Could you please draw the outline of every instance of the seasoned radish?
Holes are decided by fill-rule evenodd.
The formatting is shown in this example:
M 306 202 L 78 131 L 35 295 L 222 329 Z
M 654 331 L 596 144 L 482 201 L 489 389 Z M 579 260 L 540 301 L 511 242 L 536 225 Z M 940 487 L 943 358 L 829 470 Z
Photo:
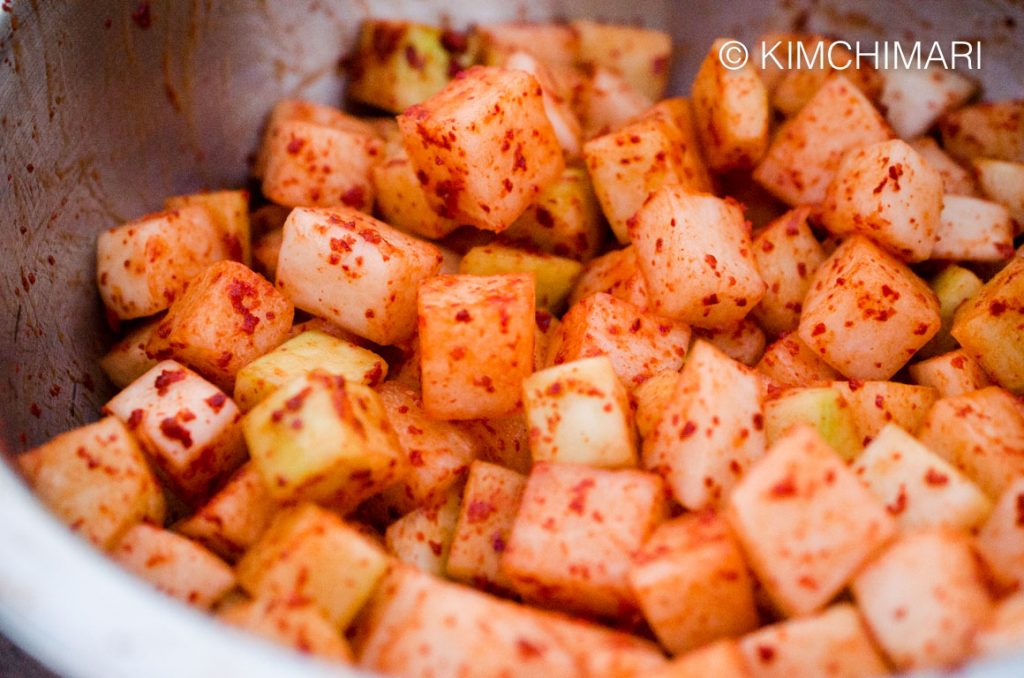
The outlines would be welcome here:
M 799 338 L 834 368 L 849 378 L 864 379 L 883 379 L 891 377 L 938 331 L 941 324 L 938 301 L 926 284 L 907 267 L 863 236 L 855 235 L 846 240 L 820 267 L 805 298 L 799 326 Z
M 188 501 L 202 499 L 245 460 L 245 451 L 240 424 L 241 414 L 234 402 L 215 386 L 181 364 L 168 360 L 159 363 L 119 393 L 104 406 L 104 412 L 117 416 L 131 430 L 155 467 L 173 489 Z
M 764 295 L 766 287 L 755 265 L 748 226 L 738 205 L 709 195 L 691 193 L 677 186 L 667 186 L 654 193 L 630 222 L 630 231 L 635 247 L 639 267 L 645 280 L 651 308 L 655 312 L 700 327 L 723 327 L 742 319 L 755 307 Z
M 164 495 L 133 436 L 121 421 L 113 417 L 107 417 L 97 422 L 63 433 L 41 446 L 20 455 L 17 459 L 18 467 L 41 501 L 75 532 L 103 550 L 112 547 L 127 530 L 144 520 L 159 524 L 163 522 L 166 510 Z
M 97 278 L 100 295 L 108 311 L 121 321 L 153 315 L 168 308 L 187 288 L 191 280 L 211 264 L 228 257 L 220 231 L 207 207 L 193 205 L 181 209 L 147 215 L 101 233 L 96 244 Z
M 416 288 L 419 282 L 437 273 L 442 263 L 442 253 L 435 246 L 405 234 L 377 220 L 350 209 L 336 208 L 328 210 L 294 209 L 285 224 L 276 280 L 277 288 L 299 308 L 321 316 L 358 335 L 380 344 L 391 344 L 409 339 L 416 329 Z
M 769 138 L 770 113 L 767 90 L 755 66 L 749 63 L 736 70 L 723 64 L 720 52 L 730 41 L 723 37 L 713 42 L 694 80 L 691 91 L 698 135 L 710 168 L 717 172 L 754 167 L 766 151 Z
M 546 114 L 541 87 L 534 77 L 524 72 L 493 67 L 474 67 L 460 73 L 442 90 L 428 99 L 405 110 L 398 118 L 404 145 L 433 208 L 445 217 L 457 219 L 483 229 L 500 232 L 508 228 L 538 196 L 541 191 L 560 176 L 565 163 L 557 137 Z
M 943 186 L 941 176 L 913 148 L 903 141 L 896 139 L 853 149 L 844 154 L 827 189 L 821 212 L 822 223 L 834 234 L 858 233 L 870 238 L 891 253 L 904 261 L 915 262 L 929 258 L 943 228 Z
M 158 359 L 172 358 L 190 366 L 229 392 L 233 387 L 235 376 L 242 367 L 266 353 L 284 341 L 292 324 L 294 309 L 292 303 L 261 276 L 242 264 L 230 261 L 222 261 L 207 268 L 175 302 L 156 328 L 147 345 L 147 354 Z

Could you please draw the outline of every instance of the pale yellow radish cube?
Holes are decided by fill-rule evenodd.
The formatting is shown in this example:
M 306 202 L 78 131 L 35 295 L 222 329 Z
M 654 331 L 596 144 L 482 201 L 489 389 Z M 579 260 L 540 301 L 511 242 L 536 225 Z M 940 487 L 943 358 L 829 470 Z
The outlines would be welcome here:
M 992 382 L 978 363 L 960 348 L 953 351 L 910 365 L 908 372 L 915 383 L 935 389 L 938 397 L 942 398 L 958 396 L 990 386 Z
M 159 362 L 148 356 L 145 350 L 149 340 L 159 323 L 159 318 L 140 325 L 131 331 L 120 340 L 100 359 L 99 364 L 101 368 L 116 388 L 124 388 Z
M 627 580 L 633 556 L 664 515 L 664 485 L 658 476 L 634 470 L 605 470 L 576 465 L 539 462 L 533 467 L 501 561 L 500 570 L 524 599 L 540 605 L 608 617 L 619 617 L 635 609 L 637 603 Z
M 166 209 L 174 210 L 196 205 L 206 207 L 209 211 L 213 221 L 219 227 L 228 257 L 251 266 L 252 241 L 249 211 L 249 191 L 242 189 L 195 193 L 167 198 L 164 202 Z
M 679 377 L 679 371 L 669 369 L 659 372 L 635 388 L 632 394 L 632 400 L 635 404 L 635 419 L 639 435 L 643 438 L 647 438 L 656 428 L 665 409 L 672 400 Z
M 509 537 L 527 480 L 526 476 L 513 470 L 483 461 L 473 461 L 465 487 L 446 566 L 447 576 L 479 586 L 494 586 L 511 590 L 511 585 L 500 569 L 500 562 Z
M 863 569 L 852 582 L 853 595 L 875 639 L 895 666 L 901 670 L 952 668 L 969 657 L 972 637 L 992 612 L 993 605 L 970 536 L 963 532 L 940 528 L 904 536 Z
M 992 386 L 955 397 L 947 397 L 936 401 L 921 423 L 917 435 L 921 442 L 962 471 L 985 491 L 993 499 L 997 499 L 1017 477 L 1024 474 L 1024 414 L 1015 398 L 1008 392 L 996 386 Z
M 635 429 L 627 392 L 617 377 L 610 359 L 605 355 L 568 362 L 536 372 L 523 382 L 523 403 L 529 429 L 529 441 L 534 462 L 541 461 L 581 464 L 601 468 L 620 468 L 635 467 L 637 462 Z
M 297 604 L 292 601 L 269 598 L 243 601 L 218 611 L 217 618 L 221 621 L 302 653 L 314 656 L 319 659 L 347 664 L 354 663 L 352 651 L 344 637 L 312 604 Z
M 544 252 L 585 262 L 593 258 L 601 246 L 605 232 L 600 208 L 589 176 L 585 169 L 578 167 L 566 167 L 560 177 L 541 191 L 534 203 L 504 232 L 504 236 L 515 242 L 524 241 Z
M 284 99 L 276 103 L 271 111 L 260 147 L 253 166 L 253 175 L 257 178 L 263 178 L 266 172 L 270 148 L 286 145 L 290 140 L 287 135 L 287 126 L 282 127 L 283 123 L 299 122 L 340 132 L 346 135 L 356 135 L 373 138 L 380 136 L 378 130 L 367 121 L 357 118 L 331 106 L 298 99 Z
M 634 244 L 639 267 L 644 277 L 652 311 L 700 327 L 723 327 L 739 321 L 757 305 L 767 289 L 755 265 L 749 231 L 739 206 L 711 195 L 690 193 L 678 186 L 667 186 L 654 193 L 630 222 L 630 231 Z
M 541 86 L 534 77 L 524 72 L 493 67 L 474 67 L 459 73 L 443 90 L 422 103 L 408 108 L 398 117 L 403 143 L 433 209 L 444 216 L 488 230 L 499 232 L 509 227 L 537 197 L 542 189 L 559 178 L 564 167 L 562 150 L 545 110 Z
M 695 339 L 700 339 L 712 344 L 731 358 L 747 366 L 753 366 L 758 363 L 766 346 L 767 341 L 765 333 L 756 321 L 746 317 L 734 324 L 717 328 L 693 328 L 693 335 Z
M 822 223 L 833 234 L 859 233 L 870 238 L 900 260 L 915 262 L 929 258 L 942 230 L 943 190 L 942 178 L 919 153 L 901 139 L 894 139 L 851 149 L 844 154 L 828 187 L 820 212 Z
M 164 495 L 143 454 L 127 427 L 117 418 L 107 417 L 97 422 L 63 433 L 44 444 L 16 457 L 17 466 L 41 502 L 74 531 L 99 548 L 109 549 L 131 527 L 144 519 L 161 525 L 165 515 Z
M 147 344 L 147 355 L 161 359 L 172 358 L 188 365 L 228 392 L 232 390 L 236 373 L 246 364 L 268 352 L 285 340 L 292 325 L 294 310 L 292 303 L 264 278 L 242 264 L 234 261 L 221 261 L 209 267 L 193 280 L 186 292 L 178 298 L 161 321 Z
M 711 643 L 676 658 L 666 666 L 651 675 L 651 678 L 705 678 L 710 675 L 719 678 L 749 678 L 753 677 L 736 640 L 728 639 Z
M 108 311 L 121 321 L 148 316 L 166 309 L 185 291 L 191 280 L 211 264 L 228 257 L 219 229 L 207 207 L 197 206 L 150 214 L 103 232 L 98 236 L 96 247 L 96 273 L 100 295 Z
M 132 431 L 154 466 L 175 492 L 189 502 L 203 499 L 244 461 L 245 451 L 240 424 L 241 414 L 234 402 L 215 386 L 175 361 L 161 361 L 104 405 L 104 412 L 116 416 Z
M 521 382 L 533 372 L 535 327 L 535 285 L 532 274 L 505 274 L 492 276 L 450 275 L 438 276 L 425 281 L 419 287 L 419 330 L 423 403 L 428 416 L 441 419 L 471 419 L 510 416 L 521 406 Z
M 191 540 L 166 530 L 143 523 L 130 528 L 111 551 L 112 559 L 127 570 L 146 581 L 162 592 L 201 609 L 208 610 L 235 586 L 235 576 L 230 566 L 215 555 Z
M 908 431 L 916 431 L 938 396 L 931 387 L 907 384 L 891 381 L 850 381 L 833 381 L 830 386 L 838 391 L 850 406 L 857 429 L 862 437 L 861 441 L 865 446 L 889 423 L 895 424 Z
M 981 290 L 957 310 L 951 329 L 951 334 L 997 383 L 1015 393 L 1024 393 L 1024 300 L 1024 256 L 1015 256 L 1003 269 L 987 282 Z
M 965 196 L 945 195 L 936 241 L 930 258 L 969 261 L 1002 261 L 1014 254 L 1012 221 L 1008 210 L 998 203 Z
M 997 603 L 988 621 L 984 623 L 975 635 L 972 644 L 972 649 L 976 656 L 986 657 L 1000 655 L 1019 654 L 1021 648 L 1024 644 L 1024 594 L 1016 593 L 1005 598 Z
M 288 600 L 301 599 L 311 601 L 336 628 L 346 628 L 372 594 L 388 565 L 388 557 L 379 547 L 333 513 L 310 504 L 304 504 L 279 513 L 269 528 L 238 564 L 236 570 L 238 582 L 249 594 L 260 599 Z
M 979 197 L 979 187 L 972 173 L 944 151 L 932 137 L 922 136 L 907 141 L 942 178 L 944 194 Z
M 459 69 L 469 65 L 472 61 L 467 38 L 451 29 L 409 21 L 367 18 L 363 21 L 353 50 L 346 59 L 346 70 L 349 77 L 346 93 L 349 97 L 397 114 L 409 106 L 420 102 L 439 91 Z
M 688 514 L 663 524 L 656 528 L 635 558 L 628 578 L 645 617 L 661 644 L 673 654 L 681 654 L 716 640 L 746 633 L 758 626 L 752 581 L 737 543 L 724 519 L 712 512 Z
M 536 307 L 556 311 L 561 310 L 582 269 L 580 262 L 563 257 L 532 252 L 500 244 L 473 247 L 461 259 L 458 273 L 473 275 L 491 275 L 511 273 L 532 273 L 535 281 Z
M 767 90 L 754 64 L 747 63 L 738 68 L 727 67 L 722 60 L 721 50 L 734 40 L 719 38 L 713 42 L 693 82 L 691 90 L 697 130 L 709 167 L 716 172 L 737 169 L 746 169 L 754 167 L 768 148 L 770 112 Z
M 904 532 L 936 527 L 945 527 L 969 530 L 977 527 L 985 520 L 992 508 L 992 503 L 984 493 L 950 464 L 923 445 L 898 425 L 890 424 L 881 430 L 852 465 L 852 469 L 895 518 Z
M 590 261 L 584 268 L 569 298 L 570 307 L 594 293 L 604 292 L 623 300 L 640 309 L 646 310 L 648 306 L 648 298 L 645 282 L 638 266 L 635 247 L 631 245 L 624 248 L 612 250 Z
M 817 354 L 802 341 L 795 332 L 784 336 L 766 347 L 761 359 L 755 369 L 765 376 L 772 385 L 779 389 L 789 387 L 806 387 L 829 382 L 839 376 L 835 370 L 819 358 Z
M 758 232 L 753 241 L 753 254 L 758 271 L 768 287 L 760 302 L 753 311 L 753 315 L 768 332 L 775 334 L 790 332 L 797 328 L 804 299 L 811 284 L 812 276 L 827 256 L 811 230 L 808 220 L 811 210 L 805 206 L 790 211 L 775 220 Z
M 248 411 L 284 384 L 315 369 L 322 369 L 332 374 L 339 375 L 351 382 L 374 386 L 383 381 L 387 373 L 387 364 L 381 357 L 366 349 L 316 330 L 310 330 L 288 340 L 270 352 L 249 363 L 238 372 L 235 383 L 234 400 L 243 411 Z
M 772 624 L 740 638 L 739 645 L 750 669 L 752 678 L 818 678 L 822 676 L 849 678 L 862 678 L 885 675 L 888 671 L 887 664 L 875 647 L 871 637 L 856 609 L 848 603 L 838 603 L 817 614 Z
M 764 455 L 765 445 L 762 381 L 758 374 L 727 356 L 706 342 L 698 341 L 694 346 L 677 382 L 672 396 L 662 411 L 660 420 L 651 435 L 643 441 L 643 466 L 662 475 L 674 499 L 690 510 L 722 505 L 739 479 L 755 460 Z
M 523 474 L 528 474 L 532 465 L 532 457 L 529 449 L 528 428 L 524 415 L 520 413 L 509 417 L 497 418 L 465 422 L 464 427 L 474 438 L 480 447 L 480 459 Z
M 829 387 L 799 387 L 786 390 L 777 397 L 767 400 L 764 405 L 764 415 L 766 443 L 769 447 L 784 436 L 794 425 L 803 424 L 813 427 L 825 442 L 846 461 L 852 461 L 862 450 L 861 437 L 850 405 L 837 389 Z
M 416 288 L 421 281 L 437 273 L 442 263 L 441 253 L 435 246 L 403 233 L 373 218 L 350 209 L 336 208 L 327 210 L 294 209 L 286 222 L 277 274 L 276 287 L 302 309 L 332 321 L 345 329 L 379 344 L 392 344 L 409 339 L 416 329 Z
M 583 140 L 590 140 L 617 130 L 640 116 L 651 107 L 653 102 L 619 74 L 603 66 L 596 66 L 587 71 L 583 80 L 576 85 L 572 93 L 574 108 L 581 123 Z
M 657 316 L 605 293 L 596 293 L 575 304 L 564 316 L 553 337 L 547 360 L 549 366 L 600 355 L 608 356 L 617 375 L 627 389 L 634 388 L 655 374 L 666 369 L 677 370 L 682 366 L 691 335 L 690 328 L 684 323 Z
M 749 470 L 732 492 L 726 514 L 743 547 L 748 563 L 774 605 L 788 616 L 804 615 L 820 609 L 841 591 L 864 563 L 896 533 L 898 528 L 894 519 L 833 450 L 809 426 L 795 428 L 771 448 L 763 459 Z
M 409 463 L 387 418 L 380 396 L 368 386 L 346 382 L 343 377 L 316 370 L 285 384 L 245 415 L 242 426 L 252 460 L 272 497 L 281 501 L 323 501 L 343 512 L 355 508 L 361 501 L 393 484 L 407 473 Z
M 252 463 L 246 463 L 204 504 L 192 515 L 174 525 L 173 530 L 200 543 L 229 562 L 235 562 L 261 537 L 280 505 L 271 496 L 260 473 Z
M 767 152 L 753 174 L 754 179 L 782 201 L 792 206 L 822 202 L 843 155 L 847 150 L 890 139 L 893 135 L 886 122 L 868 99 L 844 75 L 834 74 L 827 79 L 799 112 L 776 132 Z
M 385 545 L 389 553 L 401 561 L 437 576 L 444 576 L 447 562 L 459 515 L 459 493 L 453 491 L 438 505 L 423 505 L 409 512 L 389 525 L 385 533 Z
M 918 352 L 917 356 L 923 358 L 932 357 L 958 348 L 959 344 L 950 333 L 956 311 L 965 302 L 976 294 L 984 286 L 982 280 L 971 270 L 951 263 L 929 280 L 929 285 L 939 300 L 942 325 L 938 333 Z
M 972 165 L 982 192 L 989 199 L 1006 207 L 1015 221 L 1015 235 L 1019 234 L 1024 225 L 1024 166 L 1024 162 L 1013 162 L 989 158 L 977 158 L 973 160 Z
M 1003 100 L 991 102 L 983 102 L 960 108 L 944 115 L 938 123 L 943 146 L 952 155 L 962 160 L 971 160 L 981 157 L 1020 163 L 1024 161 L 1024 136 L 1021 132 L 1024 119 L 1024 100 Z
M 863 236 L 854 235 L 842 243 L 820 267 L 805 298 L 798 331 L 800 338 L 834 368 L 848 378 L 865 379 L 887 379 L 897 372 L 938 331 L 941 324 L 937 299 L 925 283 L 903 264 Z
M 470 465 L 480 454 L 480 445 L 470 433 L 449 422 L 430 418 L 426 412 L 419 393 L 412 389 L 394 382 L 386 382 L 377 389 L 388 420 L 396 434 L 400 448 L 407 461 L 408 471 L 398 482 L 384 492 L 383 498 L 389 507 L 401 514 L 420 506 L 432 508 L 442 504 L 452 489 L 460 485 L 466 478 Z
M 373 166 L 379 162 L 383 154 L 382 143 L 379 138 L 353 129 L 343 129 L 300 120 L 283 120 L 272 125 L 261 152 L 265 160 L 261 186 L 263 194 L 275 203 L 290 207 L 321 207 L 344 206 L 369 212 L 373 208 L 374 196 L 370 175 Z
M 644 204 L 649 195 L 665 185 L 680 185 L 695 191 L 705 188 L 686 176 L 683 154 L 688 142 L 684 134 L 668 116 L 646 116 L 607 134 L 588 141 L 583 148 L 586 166 L 593 183 L 595 193 L 618 241 L 627 244 L 631 238 L 628 225 L 630 220 Z
M 569 23 L 577 38 L 577 58 L 580 63 L 602 66 L 618 73 L 650 100 L 657 101 L 663 97 L 667 86 L 672 45 L 670 35 L 663 31 L 629 25 L 604 23 L 588 20 L 576 20 Z
M 458 228 L 458 223 L 437 213 L 431 208 L 428 198 L 404 147 L 398 142 L 386 144 L 384 161 L 372 167 L 371 177 L 376 197 L 376 208 L 382 220 L 400 230 L 427 238 L 441 238 Z
M 972 97 L 978 87 L 976 82 L 952 69 L 942 68 L 912 68 L 899 65 L 893 68 L 885 68 L 880 71 L 883 83 L 880 102 L 886 113 L 886 117 L 899 137 L 908 139 L 926 133 L 943 114 L 959 107 Z
M 1024 506 L 1024 478 L 1017 478 L 1006 488 L 1000 496 L 987 520 L 978 532 L 976 540 L 976 548 L 983 558 L 997 584 L 1005 590 L 1017 590 L 1024 581 L 1024 523 L 1021 519 Z

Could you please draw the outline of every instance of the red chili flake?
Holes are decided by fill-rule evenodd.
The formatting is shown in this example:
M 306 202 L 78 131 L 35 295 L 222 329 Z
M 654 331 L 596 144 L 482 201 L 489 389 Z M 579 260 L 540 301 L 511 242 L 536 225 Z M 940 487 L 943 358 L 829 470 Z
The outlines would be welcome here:
M 687 420 L 680 432 L 679 436 L 680 440 L 688 438 L 696 432 L 697 428 L 696 424 L 691 420 Z
M 526 170 L 527 166 L 525 156 L 523 155 L 521 146 L 519 146 L 516 151 L 515 160 L 513 170 Z
M 539 225 L 545 228 L 554 228 L 554 219 L 549 210 L 541 206 L 537 206 L 535 210 L 535 219 Z
M 886 297 L 890 297 L 894 300 L 898 300 L 901 296 L 899 292 L 894 290 L 887 284 L 883 284 L 881 288 L 882 295 Z
M 160 422 L 160 429 L 164 436 L 170 439 L 179 441 L 186 449 L 190 448 L 193 442 L 189 431 L 180 425 L 178 421 L 174 418 L 167 418 Z
M 714 255 L 710 254 L 705 254 L 704 260 L 713 270 L 717 269 L 717 259 Z
M 162 370 L 155 380 L 154 385 L 157 391 L 157 395 L 162 397 L 166 394 L 168 389 L 171 384 L 184 380 L 187 376 L 185 370 Z
M 1016 521 L 1016 525 L 1019 526 L 1024 527 L 1024 493 L 1017 495 L 1016 502 L 1016 510 L 1017 514 Z
M 923 323 L 919 323 L 913 332 L 914 335 L 920 336 L 926 334 L 929 328 L 929 324 L 921 322 Z
M 376 230 L 368 228 L 359 229 L 359 235 L 367 242 L 375 245 L 382 242 L 382 238 Z
M 131 17 L 132 20 L 140 29 L 145 30 L 151 27 L 152 21 L 150 6 L 148 2 L 140 2 L 132 12 Z
M 413 466 L 419 467 L 423 466 L 424 462 L 423 455 L 422 451 L 418 449 L 414 449 L 410 451 L 409 456 L 410 464 Z
M 543 649 L 539 646 L 523 638 L 519 638 L 517 641 L 517 648 L 520 655 L 524 658 L 528 658 L 541 656 L 543 653 Z
M 826 326 L 822 323 L 817 323 L 812 330 L 811 336 L 818 336 L 826 332 Z
M 371 39 L 373 52 L 380 61 L 386 61 L 397 49 L 405 33 L 405 29 L 404 25 L 383 24 L 377 24 Z
M 492 537 L 492 549 L 496 552 L 500 553 L 504 551 L 506 546 L 504 539 L 500 532 L 496 532 Z
M 471 315 L 467 309 L 460 309 L 455 316 L 455 320 L 458 322 L 469 322 L 473 319 Z
M 993 300 L 989 305 L 989 310 L 990 314 L 994 317 L 998 317 L 1002 315 L 1007 309 L 1007 305 L 1004 301 L 1000 300 Z
M 640 318 L 636 318 L 631 325 L 629 329 L 629 332 L 634 334 L 640 331 L 642 326 L 642 322 Z
M 758 413 L 753 415 L 752 420 L 755 430 L 759 431 L 763 430 L 764 426 L 764 419 L 762 414 Z
M 788 476 L 775 484 L 770 491 L 771 496 L 777 498 L 784 498 L 794 496 L 797 491 L 795 480 L 792 476 Z
M 329 244 L 331 250 L 335 252 L 349 252 L 352 250 L 351 245 L 351 241 L 345 238 L 331 238 Z
M 429 540 L 428 544 L 431 550 L 435 556 L 440 556 L 442 553 L 443 547 L 442 543 L 433 540 Z
M 924 477 L 925 482 L 930 485 L 937 486 L 946 485 L 950 478 L 946 475 L 933 468 L 929 468 Z
M 421 70 L 425 64 L 425 60 L 416 49 L 414 45 L 409 44 L 405 47 L 404 54 L 405 58 L 410 67 L 416 70 Z
M 342 193 L 341 198 L 342 203 L 347 206 L 356 209 L 362 209 L 365 204 L 365 192 L 362 186 L 355 186 Z
M 40 406 L 36 403 L 32 402 L 30 406 L 30 412 L 35 418 L 40 418 L 42 412 Z
M 591 478 L 585 478 L 571 488 L 570 492 L 574 495 L 569 505 L 569 509 L 577 514 L 582 515 L 586 505 L 586 496 L 590 489 L 595 486 L 595 481 Z
M 772 242 L 768 240 L 763 240 L 761 247 L 763 252 L 768 253 L 772 251 L 775 247 Z
M 240 329 L 247 334 L 252 335 L 260 320 L 257 316 L 253 315 L 243 302 L 246 297 L 257 298 L 257 291 L 252 285 L 238 278 L 233 278 L 229 284 L 228 289 L 228 295 L 234 311 L 242 316 L 242 323 Z
M 539 310 L 535 312 L 535 322 L 538 329 L 542 332 L 547 332 L 553 319 L 552 314 L 544 310 Z
M 468 48 L 468 39 L 465 33 L 451 29 L 445 29 L 442 33 L 440 40 L 442 47 L 448 52 L 454 54 L 463 54 Z
M 307 386 L 294 396 L 285 401 L 285 408 L 290 411 L 296 411 L 300 409 L 305 399 L 312 391 L 312 387 Z
M 126 423 L 127 427 L 130 429 L 135 429 L 141 422 L 144 416 L 144 411 L 141 409 L 133 409 Z
M 719 299 L 717 293 L 713 293 L 701 299 L 704 306 L 709 306 L 714 305 L 719 303 Z
M 286 147 L 286 151 L 290 154 L 298 154 L 302 149 L 306 141 L 302 138 L 292 137 Z
M 382 364 L 378 362 L 368 371 L 364 374 L 364 379 L 369 386 L 375 386 L 380 382 L 383 375 L 383 369 Z
M 467 511 L 467 519 L 469 523 L 476 523 L 487 519 L 495 510 L 495 506 L 488 502 L 477 500 L 470 501 Z
M 905 491 L 905 487 L 901 485 L 899 492 L 893 503 L 886 506 L 886 510 L 893 515 L 899 515 L 906 509 L 907 503 L 907 496 Z
M 769 663 L 773 661 L 775 657 L 775 649 L 767 645 L 758 645 L 757 648 L 758 657 L 762 662 Z

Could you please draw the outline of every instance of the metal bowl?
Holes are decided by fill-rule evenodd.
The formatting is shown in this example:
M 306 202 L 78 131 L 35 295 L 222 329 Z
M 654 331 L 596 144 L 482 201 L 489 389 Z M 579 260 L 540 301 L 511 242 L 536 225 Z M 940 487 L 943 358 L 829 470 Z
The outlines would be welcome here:
M 741 2 L 650 0 L 541 1 L 477 0 L 468 4 L 409 0 L 234 0 L 181 2 L 0 0 L 0 237 L 8 249 L 0 264 L 0 381 L 4 401 L 0 415 L 0 451 L 7 457 L 93 418 L 112 391 L 95 362 L 110 342 L 93 280 L 96 232 L 158 207 L 163 197 L 204 188 L 242 186 L 264 116 L 277 98 L 299 96 L 331 103 L 340 101 L 342 82 L 338 64 L 362 19 L 370 15 L 412 17 L 434 22 L 447 18 L 455 25 L 501 19 L 582 16 L 641 23 L 670 30 L 677 41 L 673 91 L 684 92 L 712 38 L 725 34 L 751 41 L 764 30 L 801 27 L 855 39 L 983 40 L 983 66 L 976 75 L 991 98 L 1024 97 L 1024 7 L 1018 2 L 809 1 Z M 80 677 L 248 675 L 340 675 L 338 671 L 228 630 L 125 575 L 61 526 L 36 502 L 7 463 L 0 463 L 0 629 L 56 672 Z M 977 676 L 1022 675 L 1024 656 L 966 669 Z

